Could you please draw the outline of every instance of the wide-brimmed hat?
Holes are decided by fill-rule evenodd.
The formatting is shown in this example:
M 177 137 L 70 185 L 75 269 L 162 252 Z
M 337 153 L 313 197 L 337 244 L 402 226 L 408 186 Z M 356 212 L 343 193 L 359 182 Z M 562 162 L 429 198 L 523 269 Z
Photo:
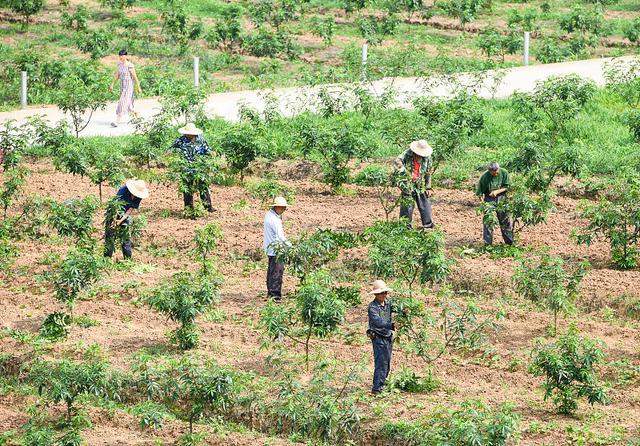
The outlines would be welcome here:
M 136 197 L 142 199 L 146 199 L 149 195 L 149 191 L 144 180 L 131 179 L 126 181 L 126 186 L 130 193 Z
M 183 127 L 178 129 L 178 132 L 182 134 L 189 135 L 200 135 L 204 132 L 202 130 L 196 127 L 194 123 L 188 123 Z
M 281 196 L 278 196 L 277 198 L 276 196 L 271 206 L 274 207 L 288 207 L 288 204 L 285 198 Z
M 391 288 L 387 287 L 386 283 L 382 280 L 377 280 L 372 283 L 372 291 L 369 292 L 369 294 L 374 294 L 374 295 L 393 291 Z
M 424 140 L 418 140 L 410 143 L 410 150 L 416 154 L 423 157 L 427 157 L 431 156 L 433 152 L 433 148 Z

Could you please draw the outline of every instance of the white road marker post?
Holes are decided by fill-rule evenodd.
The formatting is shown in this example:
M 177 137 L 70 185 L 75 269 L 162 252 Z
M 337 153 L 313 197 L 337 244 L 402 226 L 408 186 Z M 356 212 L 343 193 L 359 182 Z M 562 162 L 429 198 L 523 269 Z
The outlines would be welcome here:
M 368 48 L 368 43 L 365 42 L 362 47 L 362 66 L 361 64 L 362 70 L 361 75 L 362 81 L 366 81 L 367 77 L 367 70 Z
M 193 59 L 194 80 L 194 82 L 195 88 L 199 88 L 199 77 L 200 79 L 199 70 L 199 57 L 194 56 Z
M 524 35 L 524 66 L 528 66 L 529 64 L 529 57 L 530 37 L 530 32 L 525 30 Z
M 21 107 L 22 109 L 26 109 L 27 105 L 27 72 L 22 70 L 21 75 L 21 84 L 20 99 Z

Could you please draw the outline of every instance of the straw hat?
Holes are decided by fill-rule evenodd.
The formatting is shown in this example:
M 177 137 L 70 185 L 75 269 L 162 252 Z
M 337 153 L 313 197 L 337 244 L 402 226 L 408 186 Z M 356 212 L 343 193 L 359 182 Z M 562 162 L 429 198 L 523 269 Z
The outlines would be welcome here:
M 144 181 L 142 180 L 131 179 L 126 181 L 126 186 L 130 193 L 134 196 L 141 199 L 146 199 L 149 195 L 149 191 Z
M 274 207 L 288 207 L 288 204 L 285 198 L 281 196 L 278 196 L 277 198 L 276 196 L 271 206 Z
M 410 150 L 416 154 L 422 157 L 428 157 L 432 155 L 433 151 L 432 147 L 424 140 L 418 140 L 410 143 Z
M 200 135 L 204 132 L 202 130 L 197 128 L 194 123 L 188 123 L 183 127 L 179 129 L 178 128 L 178 132 L 185 135 Z
M 377 280 L 372 283 L 372 292 L 371 290 L 369 294 L 378 294 L 386 292 L 390 292 L 394 290 L 389 288 L 383 280 Z

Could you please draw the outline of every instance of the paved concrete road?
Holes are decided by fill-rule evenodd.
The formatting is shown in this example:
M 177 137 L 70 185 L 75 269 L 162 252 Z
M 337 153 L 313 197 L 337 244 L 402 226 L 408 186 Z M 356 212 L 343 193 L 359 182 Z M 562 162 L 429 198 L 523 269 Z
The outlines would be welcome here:
M 602 58 L 581 61 L 528 66 L 477 74 L 462 74 L 424 78 L 390 78 L 366 84 L 362 86 L 374 94 L 381 94 L 391 88 L 395 98 L 395 106 L 408 108 L 414 98 L 425 95 L 448 96 L 452 94 L 456 85 L 463 85 L 483 97 L 505 98 L 517 91 L 531 91 L 537 82 L 553 75 L 564 75 L 574 73 L 593 80 L 600 85 L 604 84 L 603 69 L 612 58 Z M 237 121 L 240 108 L 244 105 L 260 110 L 271 100 L 284 115 L 289 116 L 316 107 L 318 91 L 323 87 L 334 96 L 349 101 L 349 85 L 326 85 L 319 87 L 302 87 L 232 92 L 209 95 L 204 109 L 208 116 L 216 116 L 232 121 Z M 115 118 L 116 101 L 108 104 L 105 110 L 100 110 L 95 113 L 89 125 L 80 135 L 87 136 L 101 135 L 106 136 L 126 135 L 134 132 L 134 127 L 128 123 L 113 129 L 110 124 Z M 0 113 L 0 123 L 13 118 L 20 123 L 30 116 L 42 115 L 50 121 L 55 122 L 67 117 L 56 107 L 31 107 L 26 109 Z M 136 100 L 136 109 L 142 117 L 150 117 L 159 111 L 159 102 L 155 99 Z

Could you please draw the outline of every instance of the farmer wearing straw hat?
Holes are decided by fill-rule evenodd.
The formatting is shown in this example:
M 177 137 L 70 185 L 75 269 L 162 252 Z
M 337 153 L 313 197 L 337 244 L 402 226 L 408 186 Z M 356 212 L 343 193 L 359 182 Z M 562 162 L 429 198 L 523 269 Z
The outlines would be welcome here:
M 391 303 L 386 299 L 392 290 L 381 280 L 377 280 L 372 283 L 372 290 L 369 294 L 373 295 L 374 299 L 368 306 L 368 326 L 367 335 L 372 340 L 374 359 L 374 371 L 372 393 L 375 394 L 381 392 L 389 373 L 392 353 L 393 341 L 393 330 L 395 329 L 391 315 Z
M 105 236 L 104 257 L 112 257 L 114 252 L 116 240 L 119 239 L 124 257 L 129 260 L 132 256 L 132 251 L 133 245 L 131 240 L 127 235 L 127 231 L 120 230 L 131 223 L 131 216 L 132 210 L 137 210 L 142 200 L 148 198 L 149 194 L 148 188 L 143 180 L 129 179 L 117 192 L 112 199 L 112 204 L 108 206 L 105 216 Z
M 423 229 L 428 229 L 433 228 L 432 214 L 432 210 L 430 198 L 432 194 L 431 182 L 432 164 L 432 160 L 431 156 L 433 151 L 432 147 L 424 140 L 419 140 L 411 143 L 409 149 L 397 158 L 395 162 L 395 169 L 400 178 L 399 185 L 401 190 L 400 213 L 400 218 L 407 218 L 410 228 L 412 224 L 414 206 L 413 201 L 417 204 L 421 219 Z
M 190 163 L 194 163 L 199 156 L 209 156 L 211 152 L 210 147 L 203 137 L 201 136 L 203 132 L 192 123 L 188 123 L 177 131 L 182 134 L 174 143 L 170 149 L 179 152 L 182 157 Z M 200 197 L 207 211 L 212 212 L 215 210 L 212 206 L 211 198 L 209 188 L 207 187 L 200 191 Z M 185 208 L 193 207 L 193 194 L 184 191 L 183 196 Z
M 263 246 L 265 253 L 268 257 L 267 286 L 267 295 L 276 302 L 280 302 L 282 298 L 282 287 L 284 268 L 284 264 L 277 261 L 276 252 L 276 246 L 282 244 L 289 244 L 284 233 L 282 215 L 288 207 L 287 200 L 283 197 L 279 196 L 274 199 L 270 210 L 266 213 L 264 221 L 264 239 Z

